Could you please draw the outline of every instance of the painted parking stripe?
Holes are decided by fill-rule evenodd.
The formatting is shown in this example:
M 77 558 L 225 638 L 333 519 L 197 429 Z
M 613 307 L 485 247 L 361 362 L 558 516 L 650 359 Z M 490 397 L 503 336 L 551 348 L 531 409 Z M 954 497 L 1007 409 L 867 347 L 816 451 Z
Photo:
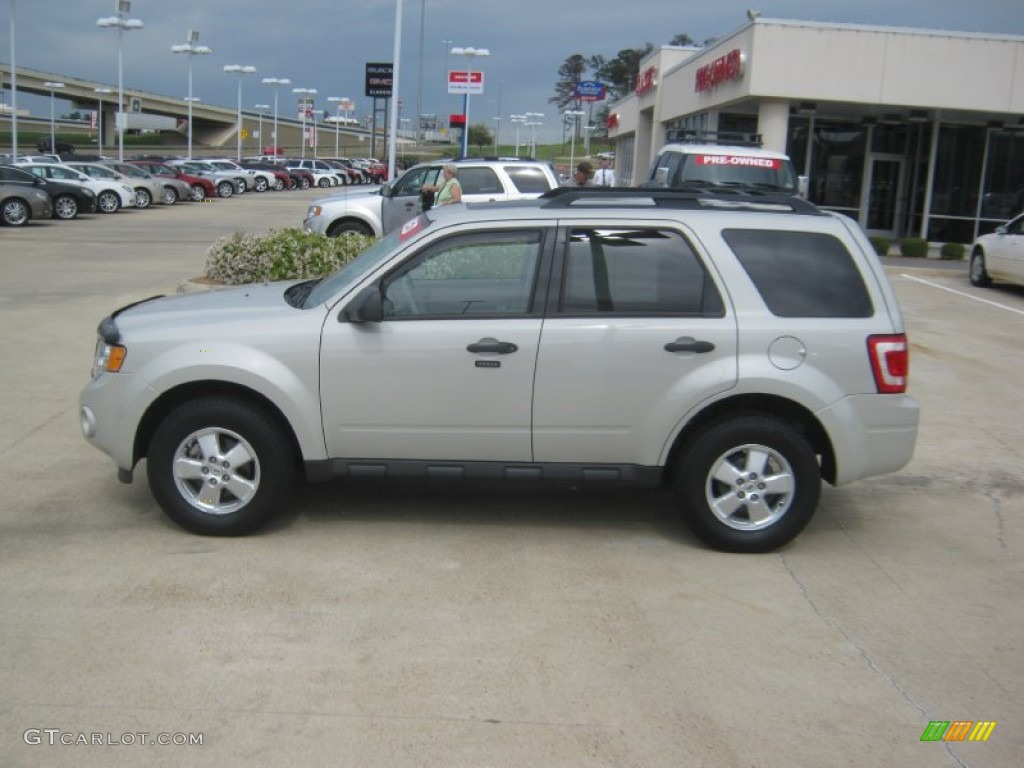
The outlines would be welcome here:
M 1024 310 L 1018 309 L 1010 306 L 986 299 L 982 298 L 957 290 L 917 277 L 903 273 L 900 277 L 927 285 L 936 288 L 979 302 L 1020 315 L 1024 316 Z

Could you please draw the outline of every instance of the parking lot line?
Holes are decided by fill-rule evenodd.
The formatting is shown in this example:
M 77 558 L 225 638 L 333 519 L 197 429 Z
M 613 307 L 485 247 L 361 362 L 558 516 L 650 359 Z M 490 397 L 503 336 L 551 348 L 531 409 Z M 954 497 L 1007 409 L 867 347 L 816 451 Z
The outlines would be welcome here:
M 901 273 L 900 277 L 920 283 L 952 293 L 956 295 L 976 301 L 1020 315 L 1024 316 L 1024 311 L 998 302 L 982 298 L 917 277 L 905 273 Z

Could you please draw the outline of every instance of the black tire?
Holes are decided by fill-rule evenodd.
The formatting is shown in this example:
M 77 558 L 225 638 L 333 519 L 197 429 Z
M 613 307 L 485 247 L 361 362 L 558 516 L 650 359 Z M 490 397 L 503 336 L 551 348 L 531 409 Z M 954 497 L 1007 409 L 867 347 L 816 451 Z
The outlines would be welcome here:
M 273 187 L 275 191 L 283 191 L 286 186 L 285 181 L 279 178 L 276 178 L 274 183 L 274 187 Z
M 265 178 L 260 176 L 255 179 L 253 187 L 255 192 L 260 193 L 267 191 L 269 187 L 269 182 Z
M 820 468 L 809 442 L 787 423 L 770 416 L 746 415 L 733 417 L 707 426 L 695 435 L 675 466 L 674 481 L 687 521 L 696 534 L 709 545 L 722 551 L 752 553 L 772 551 L 792 540 L 809 522 L 817 506 L 821 487 Z
M 330 181 L 327 177 L 323 177 L 319 180 L 318 184 L 320 188 L 326 188 L 332 186 Z
M 327 235 L 331 237 L 337 237 L 349 233 L 359 234 L 372 237 L 373 233 L 372 229 L 364 223 L 356 220 L 343 220 L 332 225 L 327 231 Z
M 230 198 L 234 193 L 234 185 L 229 181 L 221 181 L 217 186 L 218 195 L 223 198 Z
M 263 410 L 244 401 L 223 397 L 205 397 L 184 403 L 169 413 L 158 426 L 150 442 L 147 461 L 147 475 L 153 495 L 168 516 L 185 529 L 201 535 L 235 536 L 249 533 L 264 524 L 271 515 L 285 509 L 295 474 L 294 458 L 289 438 L 277 420 Z M 230 466 L 232 455 L 241 459 L 235 466 Z
M 235 179 L 236 189 L 236 194 L 243 194 L 248 191 L 248 183 L 245 178 L 239 178 L 241 177 Z
M 79 213 L 79 205 L 77 199 L 72 194 L 60 194 L 53 199 L 53 218 L 63 220 L 71 220 L 76 218 Z
M 972 253 L 969 265 L 969 279 L 972 285 L 979 287 L 987 287 L 991 285 L 992 281 L 987 272 L 983 250 L 979 248 Z
M 173 205 L 177 203 L 179 199 L 176 189 L 170 186 L 165 186 L 163 191 L 162 200 L 165 205 Z
M 303 176 L 300 181 L 300 188 L 303 190 L 309 189 L 311 185 L 310 181 L 307 177 Z
M 204 187 L 198 183 L 191 186 L 190 199 L 195 202 L 201 202 L 205 199 L 206 195 Z
M 121 207 L 121 201 L 120 197 L 117 193 L 110 190 L 106 190 L 97 195 L 97 206 L 99 211 L 106 214 L 110 214 L 118 212 Z
M 24 226 L 31 218 L 31 211 L 28 205 L 24 201 L 19 198 L 9 198 L 0 203 L 0 219 L 6 226 Z
M 135 189 L 136 208 L 143 209 L 149 208 L 152 204 L 152 196 L 148 189 L 140 188 Z

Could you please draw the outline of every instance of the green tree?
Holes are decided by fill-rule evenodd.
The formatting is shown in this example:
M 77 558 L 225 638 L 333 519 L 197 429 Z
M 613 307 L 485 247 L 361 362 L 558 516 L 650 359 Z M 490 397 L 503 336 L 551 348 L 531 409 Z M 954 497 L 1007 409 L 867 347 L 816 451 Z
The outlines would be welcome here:
M 692 46 L 697 45 L 696 41 L 686 33 L 681 33 L 676 35 L 670 40 L 669 45 L 676 46 Z
M 555 94 L 547 100 L 551 103 L 556 104 L 561 112 L 576 103 L 575 93 L 577 84 L 582 80 L 587 68 L 587 59 L 579 53 L 568 56 L 558 70 L 559 79 L 555 85 Z
M 479 154 L 484 155 L 484 146 L 489 146 L 493 144 L 494 140 L 493 134 L 485 124 L 472 124 L 469 128 L 468 143 L 477 146 Z
M 589 60 L 590 68 L 594 71 L 596 78 L 608 86 L 609 98 L 613 100 L 621 98 L 629 94 L 634 88 L 639 73 L 640 61 L 654 49 L 653 43 L 646 43 L 642 48 L 629 48 L 620 50 L 614 58 L 608 59 L 600 55 L 591 56 Z

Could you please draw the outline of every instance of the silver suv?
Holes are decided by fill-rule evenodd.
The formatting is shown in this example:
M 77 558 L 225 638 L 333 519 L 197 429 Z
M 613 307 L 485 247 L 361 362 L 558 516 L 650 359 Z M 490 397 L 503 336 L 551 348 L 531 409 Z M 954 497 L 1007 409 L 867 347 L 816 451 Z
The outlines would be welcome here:
M 421 187 L 426 184 L 434 186 L 447 160 L 413 166 L 395 181 L 370 191 L 353 191 L 313 201 L 303 222 L 303 230 L 334 236 L 351 232 L 380 237 L 422 213 Z M 463 202 L 493 202 L 534 198 L 558 186 L 556 174 L 549 164 L 533 161 L 479 159 L 456 161 Z
M 895 296 L 869 242 L 854 221 L 796 198 L 566 187 L 532 201 L 441 207 L 417 216 L 329 277 L 146 300 L 118 310 L 100 324 L 92 379 L 80 396 L 84 437 L 113 458 L 125 483 L 144 457 L 152 493 L 171 519 L 197 534 L 235 535 L 252 531 L 289 504 L 293 480 L 357 476 L 519 479 L 674 486 L 681 510 L 698 534 L 717 549 L 753 552 L 777 548 L 801 532 L 817 506 L 822 479 L 836 485 L 900 469 L 910 459 L 916 437 L 919 405 L 907 395 L 908 344 Z

